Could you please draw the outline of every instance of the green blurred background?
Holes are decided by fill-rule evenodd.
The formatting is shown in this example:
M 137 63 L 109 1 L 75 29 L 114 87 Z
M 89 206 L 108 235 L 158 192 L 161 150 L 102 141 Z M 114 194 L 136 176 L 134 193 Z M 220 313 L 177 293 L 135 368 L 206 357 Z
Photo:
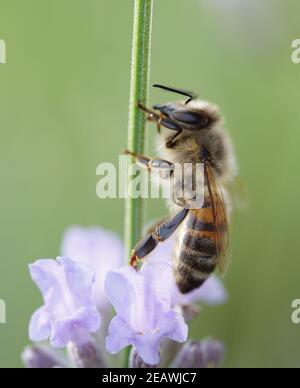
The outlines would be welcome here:
M 27 329 L 31 313 L 41 304 L 41 297 L 28 275 L 27 264 L 40 257 L 57 257 L 63 231 L 70 225 L 99 225 L 123 234 L 123 202 L 119 200 L 99 200 L 96 196 L 96 166 L 103 161 L 117 162 L 119 152 L 126 146 L 126 140 L 132 25 L 132 0 L 0 0 L 0 38 L 7 42 L 7 64 L 0 66 L 0 120 L 1 224 L 0 299 L 6 300 L 8 324 L 0 326 L 0 367 L 21 367 L 20 354 L 28 342 Z M 291 62 L 291 42 L 300 36 L 300 2 L 296 0 L 155 0 L 151 80 L 198 91 L 202 97 L 217 102 L 225 114 L 236 148 L 242 178 L 248 185 L 250 206 L 236 218 L 232 240 L 234 260 L 225 282 L 230 294 L 230 301 L 223 307 L 207 308 L 192 325 L 192 335 L 197 339 L 212 333 L 226 343 L 228 351 L 225 365 L 232 367 L 300 367 L 300 327 L 291 324 L 291 302 L 300 297 L 299 228 L 299 207 L 300 187 L 298 174 L 300 134 L 300 66 Z M 154 219 L 166 213 L 163 201 L 148 201 L 148 219 Z M 151 90 L 151 103 L 166 101 L 173 97 Z M 154 129 L 148 131 L 148 153 L 152 155 Z

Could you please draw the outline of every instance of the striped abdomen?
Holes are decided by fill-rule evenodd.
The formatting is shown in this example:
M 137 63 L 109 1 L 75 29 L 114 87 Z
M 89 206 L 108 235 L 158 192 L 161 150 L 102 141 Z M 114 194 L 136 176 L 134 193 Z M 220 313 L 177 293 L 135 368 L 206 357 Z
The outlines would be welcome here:
M 174 268 L 177 283 L 182 293 L 187 293 L 201 286 L 215 269 L 217 265 L 217 249 L 215 239 L 213 213 L 211 207 L 204 208 L 190 211 L 181 229 L 178 243 L 178 247 L 175 259 Z

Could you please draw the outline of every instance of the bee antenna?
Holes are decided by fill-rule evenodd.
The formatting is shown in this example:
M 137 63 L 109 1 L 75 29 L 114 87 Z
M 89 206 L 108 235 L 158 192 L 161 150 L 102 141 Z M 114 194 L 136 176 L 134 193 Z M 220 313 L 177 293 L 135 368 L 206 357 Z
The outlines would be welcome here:
M 188 91 L 184 89 L 173 88 L 159 84 L 154 84 L 153 86 L 154 88 L 158 88 L 163 90 L 171 92 L 188 97 L 190 98 L 184 103 L 187 104 L 198 97 L 198 95 L 193 92 Z

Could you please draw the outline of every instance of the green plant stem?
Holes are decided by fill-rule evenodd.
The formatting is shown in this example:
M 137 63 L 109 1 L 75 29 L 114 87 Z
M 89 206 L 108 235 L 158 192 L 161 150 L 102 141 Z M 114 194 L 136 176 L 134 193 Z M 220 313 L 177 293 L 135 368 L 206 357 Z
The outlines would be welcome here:
M 146 119 L 145 115 L 138 107 L 138 101 L 147 106 L 148 89 L 150 69 L 150 59 L 151 37 L 152 22 L 153 0 L 135 0 L 134 5 L 134 29 L 133 34 L 132 59 L 130 97 L 128 137 L 128 149 L 133 152 L 144 155 L 145 133 Z M 130 194 L 132 191 L 132 184 L 129 180 L 128 185 L 129 198 L 126 200 L 125 219 L 125 239 L 127 255 L 126 261 L 130 255 L 133 248 L 141 237 L 144 218 L 144 212 L 142 199 L 133 199 Z
M 134 0 L 134 21 L 132 51 L 131 79 L 130 94 L 129 116 L 128 137 L 128 149 L 135 153 L 144 154 L 146 118 L 144 113 L 137 107 L 140 101 L 143 105 L 147 105 L 148 89 L 150 74 L 150 59 L 153 0 Z M 129 179 L 128 186 L 128 191 L 129 195 L 126 200 L 125 215 L 125 230 L 126 258 L 126 265 L 133 249 L 141 237 L 144 219 L 144 213 L 143 202 L 141 198 L 133 199 L 131 195 L 132 189 L 132 183 Z M 125 366 L 127 369 L 130 352 L 130 347 L 125 353 Z M 133 164 L 133 158 L 131 158 L 131 164 Z

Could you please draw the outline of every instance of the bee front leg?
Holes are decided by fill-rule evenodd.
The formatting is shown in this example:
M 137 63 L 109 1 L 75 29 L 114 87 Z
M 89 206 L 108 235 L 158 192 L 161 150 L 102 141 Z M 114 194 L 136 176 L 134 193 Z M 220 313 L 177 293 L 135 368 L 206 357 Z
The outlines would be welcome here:
M 174 164 L 171 163 L 165 160 L 158 159 L 154 159 L 141 155 L 134 153 L 130 151 L 126 150 L 124 154 L 134 157 L 134 158 L 138 165 L 139 165 L 144 168 L 146 168 L 150 171 L 155 171 L 163 173 L 167 171 L 168 172 L 173 173 L 175 168 Z
M 129 150 L 125 150 L 124 153 L 126 155 L 132 156 L 135 160 L 137 164 L 144 168 L 150 169 L 149 168 L 149 166 L 152 159 L 148 157 L 141 155 L 138 154 L 130 151 Z

